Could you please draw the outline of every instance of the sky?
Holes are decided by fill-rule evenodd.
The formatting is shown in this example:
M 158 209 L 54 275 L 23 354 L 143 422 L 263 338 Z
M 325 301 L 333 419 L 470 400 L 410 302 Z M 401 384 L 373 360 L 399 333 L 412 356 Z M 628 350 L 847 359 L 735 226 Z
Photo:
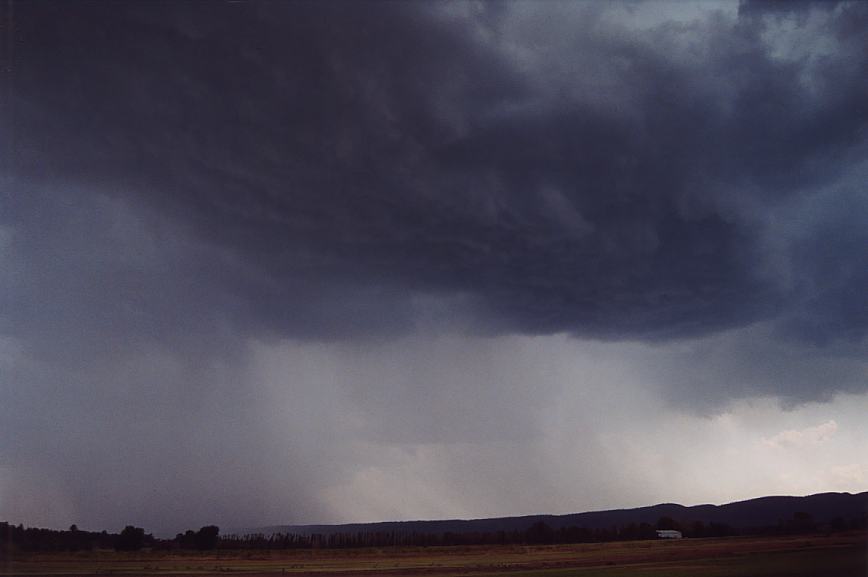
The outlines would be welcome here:
M 4 3 L 0 122 L 0 519 L 28 525 L 116 531 L 131 523 L 162 536 L 213 523 L 222 527 L 563 513 L 667 503 L 723 503 L 765 495 L 868 490 L 868 14 L 868 3 L 556 2 L 44 2 Z

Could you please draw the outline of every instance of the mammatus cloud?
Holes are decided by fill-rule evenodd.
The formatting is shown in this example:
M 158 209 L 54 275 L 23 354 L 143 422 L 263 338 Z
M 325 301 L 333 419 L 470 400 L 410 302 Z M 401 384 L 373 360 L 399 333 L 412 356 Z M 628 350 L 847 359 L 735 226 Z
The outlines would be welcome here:
M 233 525 L 423 516 L 502 514 L 648 504 L 650 500 L 717 499 L 858 484 L 865 463 L 844 456 L 862 451 L 837 413 L 785 424 L 786 414 L 767 408 L 777 425 L 752 440 L 833 421 L 842 428 L 823 445 L 839 447 L 811 477 L 794 452 L 763 446 L 747 460 L 776 462 L 793 476 L 785 483 L 764 468 L 746 480 L 733 460 L 723 489 L 705 488 L 687 462 L 703 462 L 678 423 L 694 418 L 729 440 L 718 451 L 749 443 L 714 416 L 745 400 L 772 396 L 794 409 L 865 392 L 868 267 L 867 127 L 868 9 L 864 3 L 707 5 L 670 8 L 660 4 L 383 4 L 374 9 L 354 3 L 91 4 L 15 3 L 0 121 L 5 149 L 0 195 L 0 515 L 36 523 L 118 528 L 132 521 L 166 533 L 211 522 Z M 663 495 L 673 466 L 689 480 L 678 495 Z M 420 499 L 384 501 L 376 495 L 385 486 L 390 494 L 416 493 Z M 638 468 L 627 476 L 615 455 L 631 454 Z M 637 490 L 634 478 L 656 479 Z

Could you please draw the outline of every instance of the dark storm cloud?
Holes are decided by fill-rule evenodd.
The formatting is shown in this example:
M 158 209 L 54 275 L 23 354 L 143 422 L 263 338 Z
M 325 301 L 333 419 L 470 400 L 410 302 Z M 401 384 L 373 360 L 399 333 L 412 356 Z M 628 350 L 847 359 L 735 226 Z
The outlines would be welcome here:
M 786 314 L 790 294 L 761 273 L 763 223 L 745 212 L 769 211 L 835 181 L 863 149 L 868 109 L 864 36 L 852 34 L 851 21 L 866 17 L 864 5 L 847 5 L 826 16 L 819 31 L 835 44 L 821 66 L 774 57 L 766 33 L 771 24 L 748 8 L 739 21 L 666 25 L 634 32 L 601 21 L 594 8 L 580 7 L 567 35 L 552 38 L 528 25 L 505 9 L 455 14 L 436 4 L 341 4 L 29 4 L 17 7 L 14 64 L 15 175 L 29 182 L 60 183 L 135 198 L 185 224 L 196 235 L 234 255 L 259 276 L 218 269 L 208 284 L 232 292 L 238 304 L 231 321 L 292 335 L 335 336 L 348 331 L 393 331 L 413 324 L 408 295 L 463 295 L 494 330 L 576 333 L 614 338 L 687 335 Z M 836 247 L 859 259 L 858 242 L 843 237 Z M 857 314 L 847 334 L 864 335 L 865 324 Z M 383 300 L 398 311 L 383 315 Z M 521 49 L 537 53 L 522 61 Z
M 209 522 L 232 525 L 344 520 L 318 489 L 388 481 L 392 445 L 406 443 L 459 488 L 462 476 L 522 478 L 517 469 L 541 457 L 540 432 L 561 426 L 564 438 L 593 437 L 594 418 L 638 423 L 631 400 L 662 394 L 669 402 L 711 412 L 733 399 L 770 394 L 793 404 L 867 388 L 861 352 L 868 327 L 868 196 L 868 98 L 867 4 L 803 5 L 782 10 L 751 2 L 733 14 L 705 12 L 690 20 L 644 13 L 651 4 L 499 3 L 108 3 L 29 2 L 8 4 L 0 124 L 5 145 L 0 218 L 0 514 L 19 502 L 30 520 L 41 507 L 60 507 L 44 519 L 74 519 L 95 530 L 136 522 L 166 533 Z M 509 513 L 515 498 L 485 497 L 487 511 Z M 623 343 L 530 338 L 559 332 Z M 582 450 L 590 463 L 608 460 L 592 438 Z M 575 395 L 576 411 L 556 411 L 559 395 Z M 458 458 L 438 452 L 466 443 Z M 443 494 L 432 481 L 432 512 Z M 610 486 L 605 472 L 587 486 Z
M 379 302 L 401 303 L 410 294 L 467 294 L 499 329 L 546 333 L 560 331 L 612 337 L 691 334 L 768 318 L 787 308 L 787 298 L 773 280 L 757 275 L 760 226 L 732 199 L 749 198 L 753 210 L 774 211 L 778 204 L 832 182 L 863 147 L 867 113 L 864 38 L 846 36 L 846 23 L 864 17 L 864 5 L 845 6 L 821 30 L 837 43 L 823 67 L 775 59 L 762 35 L 767 22 L 749 16 L 720 30 L 705 22 L 691 32 L 664 26 L 637 34 L 576 21 L 573 36 L 553 39 L 512 37 L 505 14 L 481 14 L 462 19 L 431 5 L 285 4 L 32 4 L 18 7 L 14 82 L 17 177 L 31 181 L 60 182 L 143 198 L 262 273 L 258 286 L 230 269 L 209 285 L 234 285 L 241 307 L 234 320 L 292 335 L 337 335 L 349 330 L 394 330 L 401 313 L 383 327 Z M 592 59 L 606 71 L 623 107 L 594 104 L 594 95 L 610 89 L 594 79 L 556 74 L 572 59 Z M 522 68 L 508 48 L 514 39 L 552 52 Z M 707 34 L 702 54 L 674 53 L 679 38 Z M 330 318 L 325 311 L 348 299 L 346 309 Z M 856 315 L 851 330 L 862 336 L 866 324 Z M 859 249 L 846 237 L 839 248 Z M 335 294 L 323 287 L 346 285 Z

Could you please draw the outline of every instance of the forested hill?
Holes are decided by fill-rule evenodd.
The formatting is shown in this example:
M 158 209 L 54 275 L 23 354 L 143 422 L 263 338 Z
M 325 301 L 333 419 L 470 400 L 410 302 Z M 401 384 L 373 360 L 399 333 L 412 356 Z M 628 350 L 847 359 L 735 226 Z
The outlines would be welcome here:
M 814 523 L 832 523 L 838 521 L 863 521 L 868 514 L 868 491 L 859 494 L 841 493 L 824 493 L 801 497 L 783 496 L 764 497 L 721 505 L 700 505 L 688 507 L 670 503 L 638 508 L 589 512 L 560 515 L 538 515 L 465 520 L 440 520 L 364 523 L 336 525 L 285 525 L 242 530 L 235 533 L 321 535 L 383 532 L 394 533 L 478 533 L 504 531 L 522 531 L 539 521 L 554 529 L 573 527 L 599 529 L 646 523 L 653 525 L 666 516 L 685 526 L 695 522 L 723 524 L 734 528 L 744 528 L 774 526 L 793 519 L 796 514 L 808 514 Z

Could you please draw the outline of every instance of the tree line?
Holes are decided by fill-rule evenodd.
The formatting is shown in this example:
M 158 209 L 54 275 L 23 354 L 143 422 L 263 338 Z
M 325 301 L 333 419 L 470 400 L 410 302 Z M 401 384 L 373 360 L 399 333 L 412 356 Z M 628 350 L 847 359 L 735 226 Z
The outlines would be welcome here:
M 304 549 L 406 546 L 413 547 L 489 545 L 523 545 L 568 544 L 658 539 L 656 529 L 681 527 L 662 519 L 657 525 L 642 523 L 609 528 L 590 528 L 573 526 L 554 528 L 543 522 L 537 522 L 522 530 L 475 532 L 444 532 L 436 533 L 389 531 L 318 534 L 296 534 L 290 533 L 234 535 L 223 537 L 220 546 L 229 549 Z M 708 525 L 700 524 L 687 531 L 687 536 L 719 537 L 739 534 L 727 525 L 713 523 Z
M 747 535 L 783 535 L 837 532 L 868 529 L 868 514 L 850 519 L 837 518 L 829 523 L 817 523 L 809 513 L 797 512 L 789 519 L 781 519 L 775 525 L 737 528 L 723 523 L 677 520 L 670 517 L 662 517 L 654 524 L 643 522 L 605 528 L 590 528 L 573 526 L 554 528 L 540 521 L 523 530 L 476 532 L 442 532 L 436 533 L 392 531 L 316 534 L 295 534 L 291 533 L 230 535 L 221 538 L 219 547 L 227 549 L 304 549 L 408 546 L 417 547 L 438 546 L 567 544 L 658 539 L 657 530 L 678 530 L 687 538 L 705 538 Z
M 16 551 L 80 551 L 113 549 L 119 551 L 136 551 L 144 549 L 164 549 L 207 550 L 217 549 L 219 542 L 219 528 L 213 525 L 203 527 L 196 531 L 191 530 L 177 534 L 174 539 L 159 539 L 146 532 L 143 528 L 129 525 L 118 533 L 82 531 L 74 524 L 67 530 L 57 530 L 25 527 L 20 524 L 16 526 L 6 522 L 0 522 L 0 553 L 8 553 Z
M 868 529 L 868 514 L 849 519 L 837 518 L 828 523 L 817 523 L 809 513 L 797 512 L 789 519 L 779 520 L 777 524 L 763 527 L 736 528 L 722 523 L 686 522 L 662 516 L 656 524 L 636 523 L 607 528 L 565 527 L 553 528 L 543 522 L 537 522 L 522 530 L 475 532 L 442 532 L 436 533 L 391 531 L 343 532 L 324 534 L 296 534 L 292 533 L 231 535 L 220 536 L 218 526 L 211 525 L 177 534 L 174 539 L 158 539 L 140 527 L 128 526 L 118 533 L 80 531 L 74 524 L 67 531 L 24 527 L 0 521 L 0 553 L 19 551 L 71 551 L 113 549 L 120 551 L 153 550 L 249 550 L 343 548 L 408 546 L 417 547 L 440 546 L 566 544 L 657 539 L 657 530 L 670 529 L 681 531 L 684 536 L 696 538 L 744 535 L 779 535 L 835 532 Z

